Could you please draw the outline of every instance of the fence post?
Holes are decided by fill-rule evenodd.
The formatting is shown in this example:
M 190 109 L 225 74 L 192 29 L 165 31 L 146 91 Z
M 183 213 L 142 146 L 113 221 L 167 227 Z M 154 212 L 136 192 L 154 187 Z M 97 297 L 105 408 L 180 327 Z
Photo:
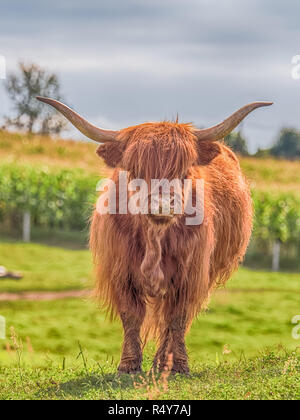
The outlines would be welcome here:
M 6 339 L 6 321 L 4 317 L 0 315 L 0 339 Z
M 281 245 L 279 240 L 276 240 L 273 245 L 273 252 L 272 267 L 272 271 L 277 272 L 279 271 L 280 265 L 280 251 Z
M 28 243 L 31 239 L 31 216 L 30 211 L 25 211 L 23 215 L 23 241 Z

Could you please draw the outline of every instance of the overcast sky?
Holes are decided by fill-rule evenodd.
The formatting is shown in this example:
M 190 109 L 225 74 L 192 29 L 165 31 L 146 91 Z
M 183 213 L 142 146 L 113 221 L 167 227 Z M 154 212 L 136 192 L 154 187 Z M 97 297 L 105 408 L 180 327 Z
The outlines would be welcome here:
M 300 54 L 300 0 L 108 0 L 0 0 L 0 54 L 6 58 L 8 72 L 14 71 L 19 60 L 38 63 L 59 75 L 64 96 L 75 109 L 93 122 L 107 128 L 119 128 L 151 120 L 173 119 L 178 112 L 180 121 L 194 123 L 199 126 L 208 126 L 219 122 L 242 105 L 257 100 L 275 100 L 274 107 L 259 110 L 249 116 L 243 125 L 243 132 L 248 139 L 252 152 L 258 147 L 267 147 L 275 140 L 278 130 L 285 125 L 300 127 L 300 80 L 295 80 L 291 77 L 292 57 Z M 3 88 L 3 80 L 0 80 L 0 116 L 10 111 L 10 104 Z

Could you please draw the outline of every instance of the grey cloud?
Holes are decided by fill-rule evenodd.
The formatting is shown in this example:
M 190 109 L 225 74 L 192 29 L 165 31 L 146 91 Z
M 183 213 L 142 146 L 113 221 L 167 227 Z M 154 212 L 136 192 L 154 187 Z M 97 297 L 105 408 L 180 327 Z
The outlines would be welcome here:
M 298 102 L 300 83 L 291 79 L 290 75 L 292 55 L 300 54 L 298 17 L 300 10 L 300 3 L 294 0 L 282 1 L 272 0 L 227 0 L 223 2 L 216 0 L 121 0 L 101 1 L 53 0 L 33 1 L 10 0 L 1 5 L 0 26 L 1 43 L 0 54 L 7 56 L 8 70 L 15 70 L 18 59 L 37 62 L 60 75 L 65 95 L 73 106 L 88 117 L 100 123 L 102 118 L 105 124 L 113 124 L 114 128 L 149 120 L 171 118 L 178 112 L 182 120 L 204 125 L 215 123 L 243 104 L 255 100 L 274 100 L 277 105 L 272 109 L 258 112 L 248 118 L 243 128 L 251 143 L 252 149 L 270 144 L 283 124 L 299 126 L 299 111 Z M 7 112 L 9 105 L 0 82 L 0 113 Z

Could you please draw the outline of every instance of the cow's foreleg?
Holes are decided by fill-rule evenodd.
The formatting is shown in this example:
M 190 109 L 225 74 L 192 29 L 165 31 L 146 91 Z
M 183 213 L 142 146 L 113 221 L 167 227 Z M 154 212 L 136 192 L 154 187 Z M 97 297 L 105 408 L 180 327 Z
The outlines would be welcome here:
M 124 308 L 120 312 L 120 316 L 123 324 L 124 332 L 124 340 L 123 344 L 121 361 L 118 370 L 121 373 L 136 373 L 141 371 L 142 355 L 140 332 L 141 328 L 145 315 L 145 309 L 143 304 L 141 302 L 139 309 L 132 307 L 127 306 L 125 311 Z
M 186 319 L 185 315 L 178 315 L 173 317 L 172 317 L 161 332 L 159 348 L 154 359 L 153 367 L 160 370 L 171 369 L 172 373 L 189 374 L 188 359 L 185 343 Z

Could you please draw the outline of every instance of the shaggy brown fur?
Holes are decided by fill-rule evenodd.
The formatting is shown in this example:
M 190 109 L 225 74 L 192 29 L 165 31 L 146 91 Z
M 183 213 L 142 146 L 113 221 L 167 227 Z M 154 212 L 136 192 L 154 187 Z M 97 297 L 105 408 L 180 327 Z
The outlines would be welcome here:
M 176 215 L 171 222 L 156 223 L 147 215 L 100 215 L 95 211 L 92 221 L 90 243 L 97 271 L 96 293 L 112 314 L 120 316 L 124 327 L 124 346 L 119 371 L 131 373 L 140 370 L 142 360 L 141 335 L 146 340 L 150 333 L 157 338 L 159 343 L 153 366 L 164 368 L 169 353 L 173 354 L 173 372 L 188 373 L 188 362 L 184 339 L 192 320 L 206 304 L 213 289 L 217 286 L 225 283 L 243 258 L 250 238 L 252 226 L 252 204 L 248 187 L 242 175 L 238 161 L 234 153 L 221 142 L 198 142 L 194 134 L 194 129 L 191 125 L 167 122 L 143 124 L 120 131 L 118 143 L 107 143 L 98 149 L 98 154 L 111 166 L 117 166 L 113 178 L 117 182 L 119 169 L 129 171 L 131 178 L 142 178 L 149 183 L 151 179 L 178 178 L 204 179 L 205 184 L 204 223 L 198 226 L 186 226 L 184 215 Z

